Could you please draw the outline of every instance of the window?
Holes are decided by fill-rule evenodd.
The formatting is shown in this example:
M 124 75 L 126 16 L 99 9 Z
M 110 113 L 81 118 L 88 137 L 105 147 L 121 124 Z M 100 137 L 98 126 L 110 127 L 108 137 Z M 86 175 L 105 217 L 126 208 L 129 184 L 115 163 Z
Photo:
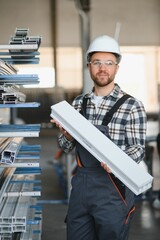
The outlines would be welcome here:
M 18 74 L 38 74 L 39 80 L 39 84 L 25 85 L 23 86 L 26 88 L 53 88 L 55 84 L 55 72 L 53 66 L 53 49 L 51 48 L 40 48 L 39 51 L 40 53 L 40 57 L 39 55 L 40 60 L 39 64 L 30 65 L 30 64 L 23 65 L 19 65 L 18 68 L 19 69 Z
M 158 82 L 160 81 L 158 78 L 159 74 L 158 61 L 158 57 L 159 51 L 158 47 L 122 47 L 121 49 L 123 55 L 119 70 L 116 77 L 116 82 L 121 86 L 123 90 L 136 97 L 143 102 L 147 112 L 159 112 L 158 93 Z
M 116 77 L 115 81 L 120 85 L 122 89 L 142 101 L 145 107 L 147 112 L 159 112 L 158 91 L 158 83 L 160 86 L 160 47 L 121 47 L 122 55 L 123 55 L 119 70 Z M 63 87 L 64 89 L 73 91 L 76 90 L 81 90 L 83 82 L 82 79 L 82 57 L 80 48 L 72 47 L 62 47 L 57 49 L 57 82 L 59 87 Z M 19 73 L 34 73 L 39 75 L 40 85 L 25 86 L 28 87 L 32 87 L 53 88 L 55 84 L 55 75 L 53 65 L 53 48 L 40 48 L 40 63 L 37 65 L 29 67 L 29 65 L 21 66 L 17 67 L 20 69 Z M 89 86 L 87 86 L 87 90 L 92 88 L 92 81 L 88 81 Z

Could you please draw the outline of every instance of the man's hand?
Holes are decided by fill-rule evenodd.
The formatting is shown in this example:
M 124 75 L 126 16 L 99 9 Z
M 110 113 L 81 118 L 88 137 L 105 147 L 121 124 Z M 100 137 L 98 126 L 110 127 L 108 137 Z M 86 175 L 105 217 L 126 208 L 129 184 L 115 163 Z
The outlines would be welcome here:
M 111 171 L 109 167 L 105 164 L 101 162 L 101 165 L 104 169 L 105 170 L 109 173 L 111 173 Z
M 68 141 L 72 141 L 73 139 L 73 137 L 59 124 L 56 120 L 52 119 L 49 121 L 54 124 L 55 124 L 56 127 L 59 128 L 60 132 L 65 136 Z

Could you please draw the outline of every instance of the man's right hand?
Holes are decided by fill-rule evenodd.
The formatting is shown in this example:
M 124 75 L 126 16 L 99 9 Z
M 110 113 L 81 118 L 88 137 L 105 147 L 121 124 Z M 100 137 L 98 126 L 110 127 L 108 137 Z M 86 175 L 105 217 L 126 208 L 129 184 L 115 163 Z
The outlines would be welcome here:
M 59 128 L 60 132 L 65 136 L 68 141 L 72 141 L 73 139 L 73 138 L 60 124 L 60 123 L 53 119 L 51 119 L 50 122 L 54 124 L 55 124 L 56 127 Z

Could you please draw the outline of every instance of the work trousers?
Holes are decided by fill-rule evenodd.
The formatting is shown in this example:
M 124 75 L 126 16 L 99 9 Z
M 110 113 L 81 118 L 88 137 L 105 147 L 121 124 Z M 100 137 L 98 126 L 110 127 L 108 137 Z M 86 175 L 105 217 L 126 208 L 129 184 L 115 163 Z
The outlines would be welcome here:
M 78 168 L 76 175 L 72 179 L 72 188 L 69 203 L 67 218 L 67 240 L 128 240 L 128 236 L 130 223 L 133 216 L 134 208 L 134 194 L 117 179 L 120 183 L 120 191 L 115 183 L 115 179 L 112 178 L 112 174 L 107 173 L 101 166 L 96 168 Z

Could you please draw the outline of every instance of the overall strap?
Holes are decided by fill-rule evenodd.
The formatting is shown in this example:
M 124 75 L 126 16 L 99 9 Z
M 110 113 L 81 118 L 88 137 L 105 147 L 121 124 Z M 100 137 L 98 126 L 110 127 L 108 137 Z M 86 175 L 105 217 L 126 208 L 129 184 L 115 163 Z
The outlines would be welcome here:
M 108 125 L 112 118 L 114 114 L 123 103 L 130 97 L 132 97 L 128 94 L 126 94 L 122 96 L 113 106 L 110 110 L 111 111 L 107 112 L 103 119 L 102 125 Z
M 83 97 L 81 106 L 81 110 L 80 112 L 85 118 L 86 116 L 86 109 L 88 98 L 87 97 Z
M 103 120 L 102 125 L 108 125 L 112 118 L 114 114 L 123 103 L 130 97 L 133 97 L 128 94 L 126 94 L 120 98 L 114 105 L 110 110 L 110 111 L 105 114 L 107 115 L 105 115 Z M 88 98 L 85 98 L 84 96 L 82 103 L 82 107 L 80 112 L 85 118 L 86 114 L 86 109 Z

